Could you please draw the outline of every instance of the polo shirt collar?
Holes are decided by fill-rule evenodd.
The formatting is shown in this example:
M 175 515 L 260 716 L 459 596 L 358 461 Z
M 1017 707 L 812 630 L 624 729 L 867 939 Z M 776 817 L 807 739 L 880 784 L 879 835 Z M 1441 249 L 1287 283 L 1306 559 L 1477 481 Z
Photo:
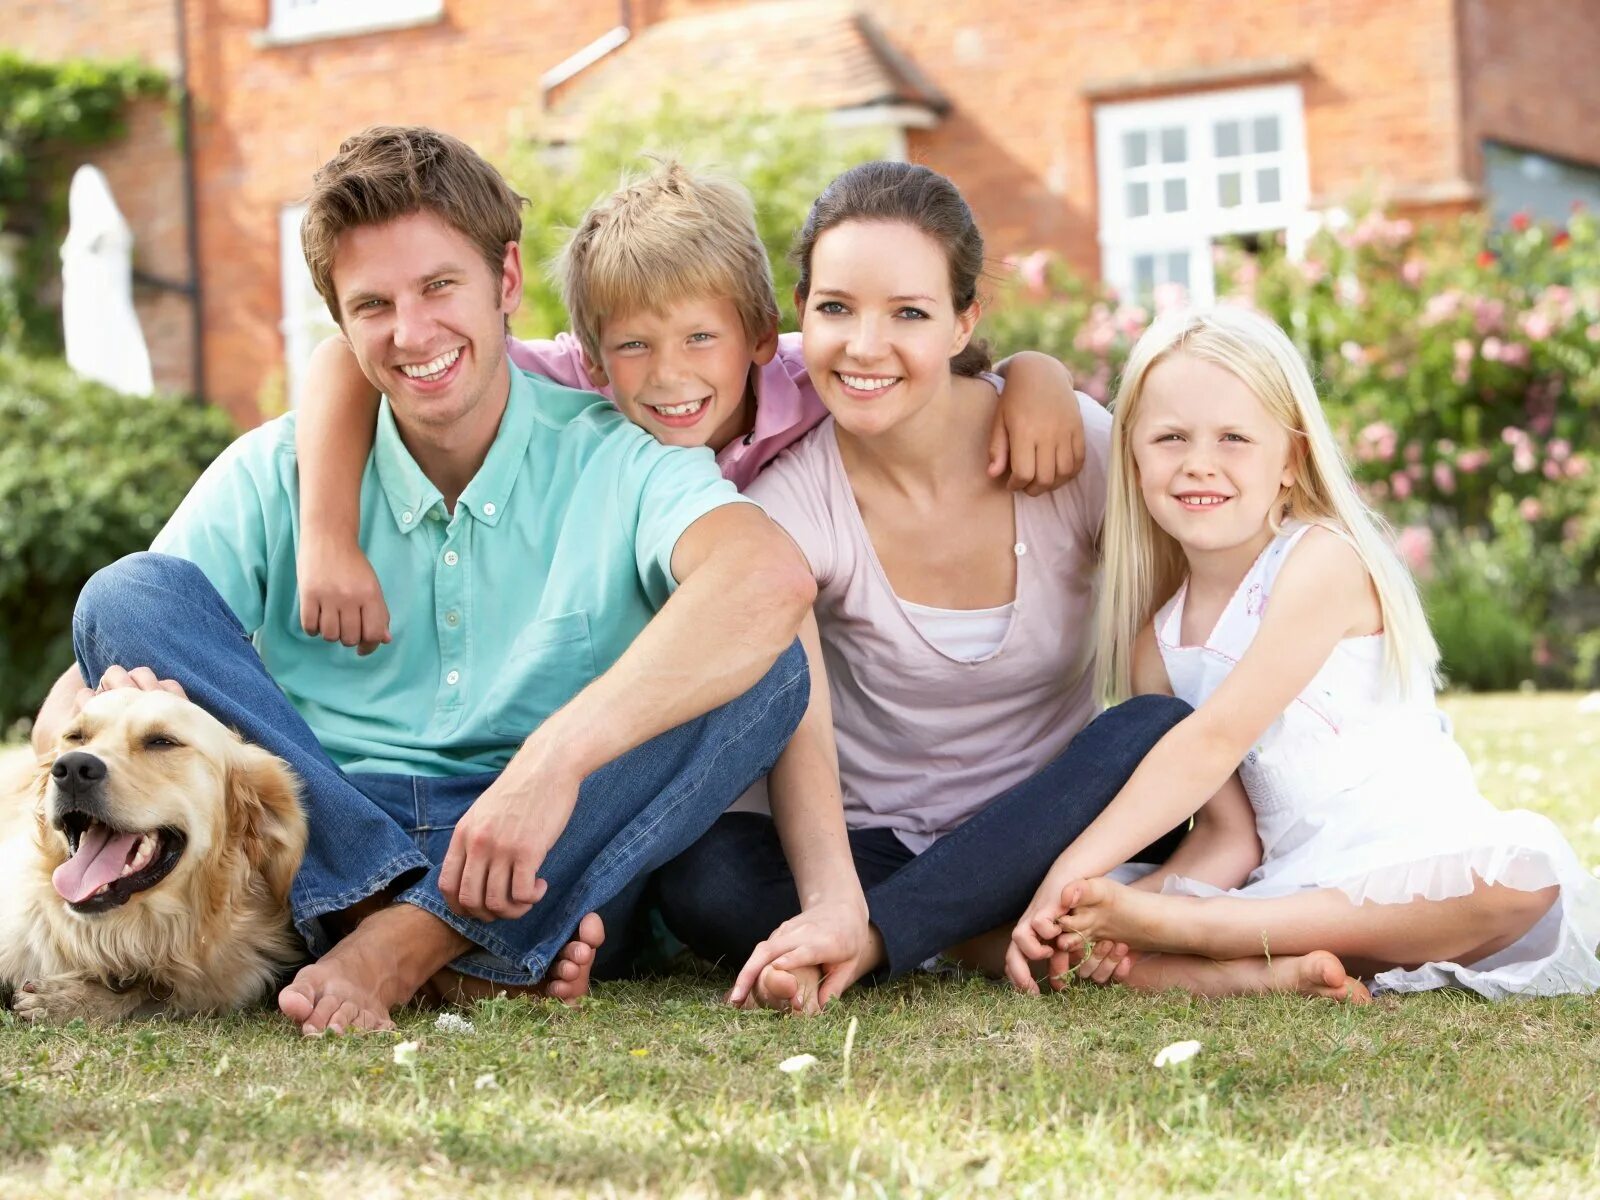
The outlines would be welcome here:
M 760 367 L 752 366 L 755 400 L 755 422 L 746 442 L 758 442 L 787 433 L 793 428 L 803 405 L 800 387 L 784 367 L 780 357 L 775 355 L 770 362 Z
M 536 401 L 526 375 L 511 368 L 509 397 L 497 434 L 484 461 L 457 501 L 475 519 L 491 527 L 497 524 L 506 511 L 508 500 L 523 467 L 535 423 Z M 423 472 L 405 446 L 397 427 L 387 396 L 380 405 L 374 447 L 377 476 L 398 531 L 404 534 L 420 527 L 426 514 L 442 501 L 442 494 Z

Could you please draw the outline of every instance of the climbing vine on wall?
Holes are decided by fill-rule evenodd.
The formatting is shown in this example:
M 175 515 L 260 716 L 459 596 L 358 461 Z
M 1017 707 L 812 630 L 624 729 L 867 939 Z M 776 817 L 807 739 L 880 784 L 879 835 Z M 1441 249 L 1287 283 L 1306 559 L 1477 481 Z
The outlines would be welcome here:
M 0 347 L 41 354 L 59 354 L 61 347 L 59 316 L 51 283 L 59 276 L 58 250 L 66 225 L 66 190 L 72 170 L 85 148 L 101 145 L 121 135 L 127 104 L 136 97 L 165 95 L 170 86 L 166 75 L 141 63 L 88 61 L 40 62 L 0 50 Z

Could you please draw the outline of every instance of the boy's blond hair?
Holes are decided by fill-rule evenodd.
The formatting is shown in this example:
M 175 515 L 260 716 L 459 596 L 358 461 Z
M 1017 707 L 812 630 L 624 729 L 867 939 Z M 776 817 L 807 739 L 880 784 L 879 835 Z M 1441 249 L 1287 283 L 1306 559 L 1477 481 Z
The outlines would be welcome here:
M 748 192 L 734 181 L 689 170 L 676 161 L 663 160 L 646 176 L 630 181 L 591 206 L 558 259 L 557 271 L 572 329 L 592 362 L 600 364 L 601 325 L 608 316 L 643 311 L 661 313 L 677 302 L 699 298 L 726 298 L 734 303 L 747 336 L 756 343 L 776 331 L 779 316 L 768 256 L 756 230 L 753 204 Z
M 1395 549 L 1389 525 L 1363 499 L 1328 424 L 1303 358 L 1280 328 L 1262 316 L 1235 306 L 1174 312 L 1156 320 L 1133 347 L 1115 398 L 1098 622 L 1097 666 L 1101 693 L 1112 702 L 1131 695 L 1133 643 L 1163 603 L 1175 593 L 1187 573 L 1187 561 L 1179 543 L 1157 525 L 1143 502 L 1131 439 L 1150 369 L 1177 352 L 1220 366 L 1237 377 L 1291 435 L 1294 481 L 1282 494 L 1269 522 L 1277 530 L 1280 515 L 1335 528 L 1350 538 L 1378 593 L 1385 640 L 1385 675 L 1402 695 L 1436 678 L 1439 656 L 1414 581 Z
M 336 324 L 344 325 L 332 278 L 335 248 L 340 235 L 355 227 L 381 224 L 422 211 L 431 212 L 474 244 L 496 280 L 500 276 L 508 244 L 521 240 L 521 207 L 528 202 L 511 189 L 499 172 L 463 141 L 444 132 L 421 126 L 373 126 L 343 141 L 336 155 L 317 171 L 301 225 L 302 246 L 311 276 Z

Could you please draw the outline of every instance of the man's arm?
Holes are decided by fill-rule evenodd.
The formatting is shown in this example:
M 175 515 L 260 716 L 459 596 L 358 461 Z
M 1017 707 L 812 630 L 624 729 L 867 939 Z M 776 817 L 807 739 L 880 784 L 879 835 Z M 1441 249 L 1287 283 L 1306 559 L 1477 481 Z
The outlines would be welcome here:
M 677 539 L 670 564 L 680 586 L 614 665 L 543 723 L 524 743 L 497 781 L 474 803 L 456 827 L 440 878 L 441 892 L 458 909 L 481 920 L 521 916 L 544 894 L 537 868 L 568 822 L 582 781 L 595 770 L 646 741 L 718 707 L 754 686 L 793 639 L 816 593 L 810 572 L 791 540 L 754 505 L 728 503 L 700 517 Z

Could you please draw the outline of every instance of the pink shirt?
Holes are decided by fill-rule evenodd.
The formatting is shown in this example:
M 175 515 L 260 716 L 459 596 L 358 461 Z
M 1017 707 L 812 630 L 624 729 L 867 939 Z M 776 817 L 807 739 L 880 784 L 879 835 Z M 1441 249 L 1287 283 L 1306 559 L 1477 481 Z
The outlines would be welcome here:
M 811 566 L 820 591 L 815 606 L 829 680 L 847 822 L 851 827 L 888 827 L 916 853 L 1053 760 L 1097 711 L 1093 687 L 1093 608 L 1098 567 L 1097 542 L 1104 512 L 1111 418 L 1104 408 L 1079 393 L 1088 453 L 1084 468 L 1072 482 L 1040 498 L 1014 493 L 1018 588 L 1008 629 L 997 650 L 973 662 L 949 657 L 924 638 L 895 595 L 868 536 L 841 461 L 831 418 L 769 468 L 746 490 L 797 542 Z
M 756 370 L 754 383 L 756 400 L 755 426 L 750 434 L 727 445 L 716 456 L 723 475 L 743 491 L 779 453 L 810 431 L 827 415 L 807 373 L 801 351 L 800 333 L 781 334 L 776 354 L 770 362 Z M 595 387 L 587 372 L 580 340 L 565 331 L 553 339 L 526 341 L 508 337 L 507 346 L 511 362 L 520 368 L 547 377 L 564 386 L 596 392 L 611 400 L 611 389 Z

